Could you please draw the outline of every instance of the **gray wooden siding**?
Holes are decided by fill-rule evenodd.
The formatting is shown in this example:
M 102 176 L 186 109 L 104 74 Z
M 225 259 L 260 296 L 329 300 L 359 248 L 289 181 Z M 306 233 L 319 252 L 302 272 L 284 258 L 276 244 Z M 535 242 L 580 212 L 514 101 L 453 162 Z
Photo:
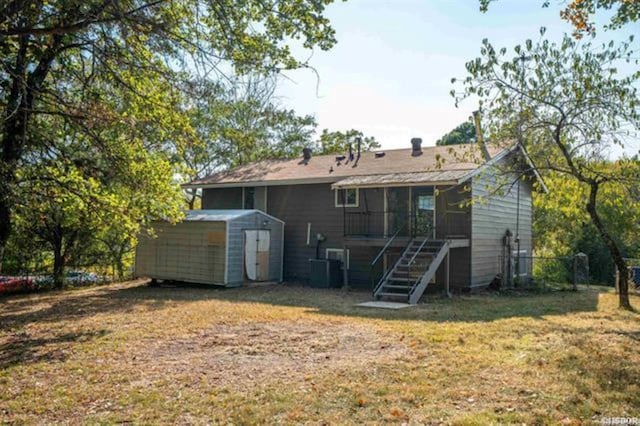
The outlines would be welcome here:
M 243 202 L 242 197 L 242 188 L 209 188 L 207 189 L 203 189 L 202 200 L 202 209 L 210 209 L 214 210 L 219 209 L 242 209 Z
M 260 210 L 266 212 L 268 211 L 266 210 L 267 190 L 268 190 L 266 186 L 262 187 L 255 187 L 254 198 L 254 209 Z
M 488 170 L 472 178 L 472 193 L 474 201 L 472 208 L 471 273 L 471 281 L 472 287 L 480 287 L 488 285 L 500 270 L 500 259 L 503 249 L 502 239 L 507 229 L 511 230 L 515 239 L 518 205 L 517 201 L 518 193 L 518 183 L 513 186 L 505 193 L 495 193 L 497 188 L 505 180 L 501 177 L 497 179 L 495 174 Z M 521 250 L 526 250 L 528 255 L 531 255 L 532 245 L 532 186 L 529 180 L 520 182 L 519 234 L 521 241 Z
M 323 233 L 327 238 L 320 246 L 320 257 L 324 259 L 326 248 L 342 249 L 344 243 L 343 212 L 363 212 L 368 211 L 382 214 L 384 210 L 384 188 L 360 189 L 359 206 L 347 208 L 335 207 L 335 194 L 328 184 L 310 184 L 305 185 L 270 186 L 267 190 L 267 213 L 285 222 L 284 263 L 284 279 L 295 281 L 306 281 L 309 277 L 309 259 L 314 258 L 316 254 L 316 233 Z M 441 188 L 436 199 L 436 226 L 438 239 L 452 234 L 471 236 L 470 208 L 462 209 L 455 206 L 459 201 L 472 196 L 461 187 L 454 188 Z M 350 285 L 364 287 L 370 286 L 370 263 L 381 247 L 359 247 L 351 246 L 350 251 L 350 268 L 349 275 Z M 450 283 L 452 287 L 466 288 L 470 287 L 471 255 L 470 249 L 456 249 L 451 252 L 451 270 Z M 205 189 L 203 195 L 203 208 L 220 209 L 229 204 L 224 198 L 225 194 L 242 199 L 229 189 L 241 190 L 241 188 L 225 188 L 221 189 Z M 229 271 L 239 270 L 231 265 L 243 261 L 242 241 L 229 241 Z M 244 278 L 231 271 L 228 278 L 230 283 L 235 283 Z M 444 281 L 444 268 L 441 268 L 436 278 L 440 284 Z M 311 241 L 308 246 L 306 242 L 308 223 L 311 223 Z M 390 204 L 387 209 L 394 209 Z
M 320 245 L 320 257 L 324 258 L 326 248 L 342 249 L 344 241 L 343 216 L 343 208 L 335 206 L 335 194 L 329 184 L 310 184 L 303 185 L 272 186 L 268 188 L 267 205 L 267 212 L 285 222 L 284 267 L 284 276 L 286 280 L 305 281 L 309 279 L 309 260 L 316 257 L 316 233 L 323 233 L 327 239 Z M 346 212 L 359 211 L 384 211 L 383 189 L 361 189 L 359 198 L 360 202 L 357 208 L 345 208 Z M 371 249 L 359 249 L 368 251 L 364 257 L 357 253 L 358 248 L 352 246 L 350 268 L 355 272 L 350 279 L 350 284 L 369 284 L 368 276 L 361 272 L 367 270 Z M 307 223 L 311 223 L 311 242 L 307 245 Z
M 208 232 L 225 232 L 225 222 L 187 222 L 176 225 L 160 222 L 156 222 L 154 226 L 158 238 L 140 237 L 136 252 L 136 275 L 167 280 L 176 280 L 188 282 L 224 285 L 225 253 L 225 245 L 211 245 L 208 241 Z

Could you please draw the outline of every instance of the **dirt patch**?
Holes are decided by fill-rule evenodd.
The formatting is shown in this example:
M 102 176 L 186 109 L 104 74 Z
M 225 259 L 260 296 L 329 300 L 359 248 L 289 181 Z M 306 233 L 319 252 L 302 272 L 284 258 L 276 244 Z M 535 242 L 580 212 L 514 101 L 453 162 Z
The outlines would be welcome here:
M 387 362 L 406 356 L 408 349 L 399 337 L 379 333 L 374 327 L 361 325 L 317 322 L 310 323 L 275 322 L 271 323 L 233 325 L 218 325 L 191 337 L 153 344 L 144 353 L 136 357 L 136 364 L 154 363 L 154 371 L 163 371 L 163 379 L 170 375 L 190 375 L 217 385 L 236 387 L 245 387 L 248 383 L 256 384 L 284 380 L 288 382 L 307 379 L 311 375 L 322 371 L 369 366 L 373 363 Z M 156 377 L 145 377 L 140 384 L 148 384 L 148 380 L 155 381 Z

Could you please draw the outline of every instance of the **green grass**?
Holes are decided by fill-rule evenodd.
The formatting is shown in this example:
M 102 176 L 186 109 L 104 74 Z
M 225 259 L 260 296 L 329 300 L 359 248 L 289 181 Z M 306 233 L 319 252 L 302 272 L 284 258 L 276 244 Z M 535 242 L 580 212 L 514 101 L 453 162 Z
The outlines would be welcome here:
M 357 308 L 353 305 L 370 297 L 365 293 L 277 286 L 224 290 L 200 288 L 149 288 L 138 281 L 104 287 L 0 299 L 0 421 L 20 423 L 271 423 L 367 423 L 390 422 L 472 424 L 503 423 L 585 423 L 605 417 L 640 416 L 640 315 L 616 309 L 616 296 L 603 287 L 581 288 L 579 292 L 458 296 L 452 299 L 430 298 L 417 307 L 396 311 Z M 637 295 L 632 297 L 633 304 L 640 306 Z

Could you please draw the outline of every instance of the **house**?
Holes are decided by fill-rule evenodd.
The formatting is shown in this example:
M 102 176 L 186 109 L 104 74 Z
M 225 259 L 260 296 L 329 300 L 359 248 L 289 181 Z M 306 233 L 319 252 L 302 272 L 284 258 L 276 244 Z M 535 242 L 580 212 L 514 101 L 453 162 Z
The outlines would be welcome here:
M 341 260 L 345 285 L 372 289 L 376 298 L 397 299 L 415 303 L 428 286 L 447 290 L 467 291 L 485 287 L 503 270 L 502 259 L 510 259 L 514 253 L 524 260 L 532 252 L 532 192 L 535 186 L 547 190 L 525 151 L 517 143 L 503 149 L 496 146 L 460 145 L 452 147 L 422 147 L 421 139 L 413 138 L 411 148 L 361 153 L 359 148 L 345 154 L 316 156 L 307 148 L 299 158 L 265 160 L 224 171 L 190 183 L 185 187 L 202 189 L 202 209 L 258 209 L 285 222 L 284 249 L 284 280 L 305 281 L 309 279 L 310 259 L 321 258 Z M 518 264 L 517 273 L 523 278 L 529 274 L 530 265 Z M 523 173 L 519 180 L 516 173 Z

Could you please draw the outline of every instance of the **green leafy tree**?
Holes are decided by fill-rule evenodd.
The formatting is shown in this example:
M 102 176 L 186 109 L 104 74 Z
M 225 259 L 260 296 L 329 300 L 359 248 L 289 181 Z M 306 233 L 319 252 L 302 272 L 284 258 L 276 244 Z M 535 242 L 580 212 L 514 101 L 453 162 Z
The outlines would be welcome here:
M 539 256 L 570 256 L 578 252 L 583 252 L 589 256 L 591 281 L 598 283 L 613 283 L 615 267 L 608 249 L 584 209 L 576 208 L 576 205 L 584 204 L 588 194 L 588 187 L 578 181 L 561 173 L 547 172 L 545 178 L 547 185 L 553 190 L 546 194 L 534 194 L 534 221 L 533 226 L 536 237 L 536 251 Z M 603 187 L 598 209 L 612 236 L 626 257 L 634 258 L 640 256 L 640 243 L 636 237 L 640 224 L 640 195 L 629 191 L 625 186 L 611 185 Z M 607 163 L 604 167 L 615 168 L 616 163 Z
M 479 98 L 489 130 L 495 140 L 517 140 L 526 146 L 539 168 L 562 174 L 575 181 L 584 189 L 584 197 L 569 206 L 586 214 L 606 246 L 621 275 L 619 284 L 621 308 L 630 309 L 627 280 L 628 268 L 619 244 L 614 237 L 612 226 L 603 219 L 603 202 L 610 187 L 623 188 L 627 191 L 637 191 L 637 184 L 640 179 L 640 165 L 636 159 L 620 159 L 613 168 L 603 163 L 604 155 L 612 146 L 631 146 L 640 128 L 640 100 L 637 89 L 639 74 L 618 75 L 618 67 L 628 61 L 637 61 L 628 43 L 597 48 L 589 43 L 581 44 L 570 37 L 566 36 L 558 45 L 542 39 L 537 43 L 527 40 L 524 46 L 516 46 L 511 53 L 505 48 L 497 50 L 487 41 L 483 42 L 480 58 L 467 63 L 468 77 L 462 81 L 462 90 L 455 94 L 457 103 L 469 97 Z
M 354 129 L 343 131 L 331 131 L 324 129 L 320 135 L 314 147 L 317 149 L 319 154 L 345 153 L 349 151 L 350 144 L 354 154 L 357 149 L 357 140 L 360 140 L 361 146 L 360 145 L 361 152 L 365 152 L 380 148 L 380 145 L 373 136 L 365 136 L 362 131 Z
M 44 2 L 25 0 L 8 0 L 0 4 L 0 114 L 3 120 L 0 130 L 0 259 L 11 231 L 12 215 L 18 196 L 18 178 L 23 162 L 39 144 L 46 144 L 55 152 L 63 138 L 44 138 L 49 131 L 48 120 L 51 116 L 63 119 L 68 127 L 89 134 L 87 152 L 92 153 L 109 145 L 110 154 L 101 158 L 108 163 L 121 156 L 141 156 L 162 142 L 183 140 L 181 124 L 172 122 L 176 116 L 171 109 L 180 102 L 177 87 L 195 74 L 219 76 L 227 71 L 267 73 L 308 66 L 292 54 L 291 43 L 299 43 L 305 48 L 330 49 L 335 42 L 334 32 L 323 12 L 331 0 L 222 0 L 157 1 L 134 0 L 113 1 L 101 0 L 52 0 Z M 118 139 L 121 144 L 110 144 L 93 129 L 111 123 L 126 136 Z M 113 113 L 114 102 L 131 105 L 129 110 Z M 121 100 L 110 98 L 104 88 L 113 89 L 121 95 Z M 118 171 L 117 163 L 110 170 Z
M 596 25 L 591 19 L 594 14 L 599 11 L 612 11 L 610 22 L 604 27 L 608 29 L 616 29 L 621 27 L 626 24 L 636 22 L 640 17 L 640 3 L 636 0 L 571 0 L 566 2 L 560 13 L 561 18 L 572 24 L 575 29 L 574 36 L 579 39 L 585 34 L 594 34 L 596 30 Z M 480 5 L 481 11 L 486 12 L 490 4 L 496 0 L 480 0 Z M 542 7 L 550 7 L 551 2 L 547 0 L 542 1 Z
M 87 259 L 87 252 L 93 252 L 100 240 L 107 241 L 107 234 L 117 230 L 117 237 L 123 241 L 132 241 L 141 227 L 158 218 L 176 220 L 181 217 L 181 192 L 173 177 L 180 168 L 163 147 L 179 137 L 186 138 L 191 134 L 189 123 L 179 112 L 167 106 L 177 99 L 178 95 L 154 79 L 140 78 L 130 83 L 136 90 L 143 91 L 147 96 L 141 97 L 102 76 L 96 76 L 90 93 L 68 82 L 67 99 L 78 102 L 93 110 L 86 120 L 79 122 L 64 115 L 49 115 L 34 122 L 31 128 L 31 143 L 15 173 L 15 186 L 13 190 L 17 200 L 13 208 L 17 228 L 12 238 L 16 240 L 35 239 L 52 254 L 51 268 L 56 286 L 62 286 L 65 267 L 71 262 Z M 101 103 L 90 102 L 94 97 L 99 98 Z
M 226 84 L 203 81 L 192 83 L 193 100 L 184 108 L 194 130 L 195 137 L 187 143 L 176 147 L 179 161 L 183 161 L 187 168 L 186 179 L 190 181 L 205 177 L 217 171 L 266 158 L 285 158 L 297 155 L 311 142 L 316 123 L 312 116 L 299 116 L 294 111 L 280 106 L 273 95 L 276 85 L 275 78 L 253 77 L 238 78 Z M 187 202 L 190 209 L 194 208 L 200 196 L 198 190 L 186 189 Z
M 476 132 L 474 124 L 470 122 L 464 122 L 448 133 L 441 138 L 436 141 L 436 146 L 443 146 L 461 144 L 466 144 L 475 143 L 476 139 Z

